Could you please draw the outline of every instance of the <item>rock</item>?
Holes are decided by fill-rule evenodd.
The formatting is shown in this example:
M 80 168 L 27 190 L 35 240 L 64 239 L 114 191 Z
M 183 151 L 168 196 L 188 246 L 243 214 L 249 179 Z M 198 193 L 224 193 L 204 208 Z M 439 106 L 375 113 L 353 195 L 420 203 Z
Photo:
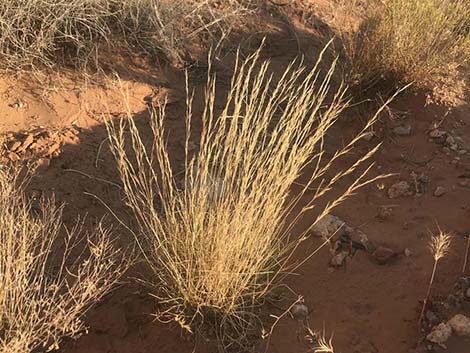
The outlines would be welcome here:
M 470 187 L 470 178 L 465 178 L 465 179 L 461 181 L 460 180 L 458 184 L 460 185 L 458 186 L 466 187 Z
M 45 155 L 47 156 L 51 156 L 60 152 L 60 144 L 59 142 L 55 142 L 52 146 L 50 146 Z
M 437 324 L 440 321 L 438 316 L 432 311 L 431 310 L 427 310 L 425 314 L 425 317 L 429 325 L 433 326 Z
M 16 162 L 14 161 L 19 161 L 20 159 L 20 157 L 14 152 L 10 152 L 7 154 L 7 158 L 11 161 Z
M 408 196 L 412 194 L 411 189 L 411 187 L 409 183 L 405 181 L 400 181 L 400 182 L 393 184 L 387 191 L 388 197 L 392 199 L 397 198 L 403 196 Z
M 459 150 L 458 153 L 459 155 L 463 155 L 467 153 L 467 150 L 463 149 Z
M 23 142 L 21 146 L 18 150 L 19 152 L 23 152 L 34 142 L 34 138 L 33 134 L 28 134 L 28 135 L 24 141 Z
M 433 328 L 431 332 L 426 337 L 427 340 L 433 343 L 440 344 L 438 345 L 443 345 L 450 337 L 452 333 L 452 329 L 450 325 L 447 323 L 440 323 L 440 324 L 434 327 Z
M 344 265 L 346 259 L 349 254 L 349 251 L 346 251 L 344 250 L 334 255 L 330 261 L 330 265 L 333 267 L 340 267 Z
M 447 145 L 451 146 L 455 144 L 456 144 L 456 142 L 454 138 L 450 135 L 448 135 L 445 142 L 446 142 Z
M 448 323 L 456 334 L 460 336 L 465 336 L 470 337 L 470 319 L 464 315 L 460 314 L 458 314 L 451 318 L 448 322 Z
M 309 310 L 307 306 L 303 303 L 296 303 L 292 308 L 290 311 L 292 315 L 293 318 L 298 321 L 303 321 L 307 319 L 309 314 Z
M 330 237 L 335 233 L 339 236 L 341 235 L 340 228 L 343 228 L 343 232 L 346 227 L 346 223 L 336 216 L 328 214 L 322 218 L 313 226 L 312 231 L 316 236 L 321 237 L 325 239 Z
M 412 128 L 410 125 L 403 125 L 401 126 L 395 127 L 393 130 L 394 133 L 399 136 L 408 136 L 411 134 Z
M 443 196 L 446 192 L 446 189 L 445 188 L 441 186 L 437 186 L 433 194 L 435 197 L 439 197 Z
M 438 129 L 433 129 L 429 132 L 429 136 L 434 139 L 436 138 L 440 138 L 446 135 L 446 132 Z
M 392 216 L 393 212 L 393 208 L 388 206 L 379 206 L 378 209 L 378 211 L 377 218 L 378 216 L 379 220 L 384 221 L 388 219 Z
M 370 141 L 375 137 L 375 133 L 373 131 L 369 131 L 369 132 L 364 133 L 362 138 L 366 141 Z
M 8 149 L 12 152 L 14 152 L 21 146 L 21 142 L 17 140 L 13 142 L 12 142 L 11 146 Z
M 404 252 L 405 257 L 411 257 L 412 255 L 412 251 L 410 249 L 406 248 L 405 247 Z
M 384 265 L 389 263 L 395 259 L 397 255 L 397 253 L 391 249 L 381 246 L 380 246 L 376 248 L 376 250 L 371 254 L 379 265 Z

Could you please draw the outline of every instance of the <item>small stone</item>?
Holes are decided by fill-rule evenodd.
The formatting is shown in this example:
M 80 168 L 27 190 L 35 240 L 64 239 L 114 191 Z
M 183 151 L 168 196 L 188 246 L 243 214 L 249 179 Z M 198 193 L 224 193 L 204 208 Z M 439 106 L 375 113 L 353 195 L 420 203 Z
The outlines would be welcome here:
M 459 148 L 457 144 L 451 144 L 450 147 L 451 150 L 454 151 L 458 151 Z
M 21 146 L 18 150 L 20 152 L 24 152 L 34 141 L 34 136 L 31 134 L 29 134 L 23 142 Z
M 369 131 L 369 132 L 364 133 L 362 138 L 366 141 L 370 141 L 375 137 L 375 133 L 373 131 Z
M 46 156 L 50 156 L 59 152 L 60 150 L 60 143 L 56 142 L 50 147 L 49 148 L 46 153 Z
M 378 209 L 378 211 L 377 218 L 378 216 L 379 220 L 384 221 L 388 219 L 392 216 L 393 212 L 393 208 L 388 206 L 379 206 Z
M 401 126 L 395 127 L 393 130 L 394 133 L 399 136 L 409 136 L 411 133 L 412 127 L 409 125 L 403 125 Z
M 435 138 L 439 138 L 447 134 L 445 133 L 447 132 L 438 129 L 434 129 L 429 132 L 429 136 L 434 139 Z
M 343 266 L 346 259 L 349 254 L 349 251 L 342 251 L 333 256 L 330 262 L 330 265 L 333 267 L 339 267 Z
M 432 331 L 426 337 L 428 341 L 441 345 L 445 343 L 450 337 L 452 333 L 452 329 L 450 325 L 447 323 L 440 323 L 440 324 L 432 328 Z
M 448 323 L 452 328 L 455 333 L 460 336 L 465 336 L 470 337 L 470 319 L 464 315 L 460 314 L 458 314 L 451 318 L 448 322 Z
M 49 167 L 50 163 L 50 159 L 46 158 L 40 158 L 37 163 L 38 165 L 38 167 Z
M 450 146 L 456 144 L 456 142 L 454 138 L 450 135 L 448 135 L 445 142 L 446 142 L 446 144 Z
M 9 148 L 10 151 L 14 152 L 21 146 L 21 142 L 17 140 L 13 142 Z
M 336 216 L 328 214 L 322 218 L 313 226 L 312 231 L 316 236 L 326 239 L 336 233 L 336 235 L 341 236 L 342 232 L 339 232 L 340 228 L 345 228 L 345 222 Z
M 444 195 L 446 193 L 446 189 L 445 188 L 441 186 L 437 186 L 435 190 L 433 195 L 436 197 L 440 197 Z
M 307 319 L 309 314 L 309 310 L 307 306 L 303 303 L 296 303 L 292 308 L 290 311 L 292 315 L 293 318 L 298 321 L 303 321 Z
M 410 249 L 406 248 L 405 247 L 404 252 L 405 257 L 411 257 L 412 255 L 412 253 Z
M 439 320 L 438 316 L 432 311 L 431 310 L 427 310 L 425 314 L 425 317 L 427 321 L 430 325 L 434 326 Z
M 464 187 L 470 187 L 470 178 L 465 178 L 465 179 L 461 181 L 457 184 L 459 184 L 459 186 Z
M 19 161 L 20 159 L 20 157 L 14 152 L 10 152 L 7 154 L 7 158 L 11 161 L 16 162 L 14 161 Z
M 395 257 L 396 259 L 396 252 L 389 248 L 383 247 L 384 246 L 380 246 L 371 254 L 379 265 L 384 265 L 390 263 Z
M 463 155 L 467 153 L 467 150 L 463 149 L 459 150 L 458 153 L 459 155 Z
M 394 199 L 392 198 L 397 198 L 403 196 L 407 196 L 412 194 L 411 189 L 411 187 L 409 183 L 405 181 L 401 181 L 399 182 L 394 184 L 388 189 L 387 193 L 389 198 Z

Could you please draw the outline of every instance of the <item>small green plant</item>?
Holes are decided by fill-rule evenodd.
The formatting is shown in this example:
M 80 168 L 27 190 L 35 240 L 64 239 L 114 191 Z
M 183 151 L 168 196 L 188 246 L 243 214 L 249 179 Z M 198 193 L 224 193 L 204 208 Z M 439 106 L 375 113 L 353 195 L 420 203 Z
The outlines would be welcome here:
M 360 83 L 366 87 L 385 81 L 402 84 L 414 82 L 417 87 L 429 87 L 453 69 L 467 61 L 470 53 L 470 3 L 465 0 L 448 1 L 444 0 L 390 0 L 384 3 L 371 2 L 361 29 L 349 42 L 348 47 L 352 62 L 352 82 Z

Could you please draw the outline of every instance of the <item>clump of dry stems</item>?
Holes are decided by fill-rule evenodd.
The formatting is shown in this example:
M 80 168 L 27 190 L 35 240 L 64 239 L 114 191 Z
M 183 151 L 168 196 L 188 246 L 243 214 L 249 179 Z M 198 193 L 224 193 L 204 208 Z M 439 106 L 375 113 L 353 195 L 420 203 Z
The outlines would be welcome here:
M 109 233 L 100 225 L 90 234 L 83 233 L 79 224 L 71 229 L 65 229 L 61 221 L 62 208 L 54 206 L 54 200 L 42 200 L 39 213 L 34 212 L 31 201 L 24 194 L 25 181 L 17 168 L 2 167 L 0 172 L 0 353 L 20 353 L 43 352 L 56 349 L 64 336 L 72 337 L 80 335 L 85 330 L 81 319 L 88 309 L 105 295 L 116 282 L 125 268 L 117 250 L 113 246 Z
M 362 27 L 349 43 L 349 51 L 352 58 L 352 80 L 360 82 L 366 88 L 382 81 L 390 80 L 395 83 L 405 83 L 414 82 L 416 86 L 429 88 L 457 67 L 468 61 L 470 44 L 470 3 L 466 0 L 445 1 L 439 0 L 390 0 L 385 2 L 370 1 Z
M 421 312 L 419 319 L 419 324 L 420 326 L 424 315 L 431 292 L 432 286 L 438 266 L 438 262 L 447 255 L 451 244 L 451 236 L 448 234 L 440 231 L 438 235 L 432 237 L 429 246 L 432 255 L 434 259 L 434 263 L 432 272 L 428 287 L 426 296 L 424 300 Z
M 171 60 L 177 63 L 182 61 L 182 49 L 185 41 L 198 41 L 218 43 L 226 38 L 232 29 L 245 22 L 246 16 L 253 8 L 253 0 L 230 0 L 216 6 L 218 2 L 211 0 L 198 1 L 194 0 L 70 0 L 66 1 L 34 0 L 9 0 L 0 2 L 0 50 L 1 58 L 0 67 L 17 71 L 31 66 L 50 67 L 59 64 L 73 64 L 78 66 L 95 65 L 99 57 L 100 49 L 118 44 L 122 47 L 132 50 L 136 49 L 150 53 L 162 52 Z
M 375 115 L 359 134 L 331 157 L 325 157 L 324 136 L 347 105 L 344 86 L 332 90 L 332 78 L 336 62 L 322 70 L 322 52 L 315 66 L 310 70 L 293 62 L 277 81 L 269 71 L 269 62 L 260 60 L 258 51 L 242 60 L 238 58 L 224 106 L 219 109 L 215 107 L 216 78 L 209 69 L 200 137 L 193 135 L 192 95 L 188 93 L 188 106 L 186 121 L 184 180 L 180 184 L 167 148 L 164 108 L 152 112 L 150 121 L 153 137 L 150 146 L 143 140 L 132 117 L 108 124 L 111 148 L 117 162 L 127 202 L 138 222 L 140 232 L 137 238 L 143 254 L 151 269 L 153 277 L 146 279 L 154 296 L 166 305 L 168 316 L 190 328 L 201 318 L 217 318 L 222 337 L 229 326 L 232 340 L 243 336 L 255 317 L 255 307 L 288 270 L 295 270 L 290 260 L 294 251 L 309 235 L 310 229 L 319 219 L 369 181 L 364 178 L 373 165 L 368 163 L 358 174 L 354 182 L 317 213 L 318 217 L 311 216 L 305 229 L 297 234 L 292 234 L 292 229 L 305 214 L 317 206 L 318 199 L 334 188 L 338 181 L 357 171 L 377 151 L 377 146 L 346 168 L 329 175 L 333 164 L 348 153 L 376 119 Z M 303 187 L 292 188 L 302 173 L 307 177 Z M 199 149 L 195 154 L 190 151 L 190 141 L 198 141 Z

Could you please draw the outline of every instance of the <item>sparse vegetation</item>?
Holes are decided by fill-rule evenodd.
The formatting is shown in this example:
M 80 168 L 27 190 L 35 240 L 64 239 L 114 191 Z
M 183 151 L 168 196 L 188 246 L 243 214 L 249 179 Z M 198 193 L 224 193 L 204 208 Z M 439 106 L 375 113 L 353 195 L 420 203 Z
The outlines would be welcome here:
M 455 324 L 466 323 L 465 335 L 470 335 L 470 278 L 468 272 L 470 241 L 466 219 L 470 183 L 468 114 L 470 61 L 470 0 L 0 0 L 0 113 L 0 353 L 32 353 L 125 350 L 178 352 L 187 350 L 233 352 L 307 351 L 317 353 L 385 351 L 392 345 L 396 352 L 444 349 L 460 352 L 466 344 Z M 139 263 L 131 271 L 137 283 L 106 297 L 134 260 L 117 248 L 110 230 L 99 221 L 108 211 L 120 225 L 119 243 L 139 248 Z M 424 231 L 435 220 L 454 233 L 437 232 L 428 244 L 433 258 L 422 255 Z M 156 319 L 182 329 L 173 336 L 147 317 L 150 311 Z M 411 87 L 413 92 L 387 107 L 397 94 Z M 45 190 L 53 190 L 58 200 L 35 197 Z M 193 335 L 191 343 L 176 342 L 184 330 Z M 31 185 L 29 162 L 41 166 Z M 96 315 L 83 316 L 100 300 L 104 300 Z M 376 337 L 378 323 L 394 323 Z M 90 215 L 74 224 L 72 213 Z M 351 204 L 342 202 L 366 186 Z M 92 330 L 87 338 L 72 341 L 87 332 L 86 321 Z M 380 180 L 393 174 L 400 178 L 396 182 Z M 429 269 L 429 281 L 422 282 L 423 269 Z M 266 45 L 252 53 L 264 36 Z M 454 289 L 445 288 L 458 275 Z M 325 325 L 339 336 L 326 335 Z M 451 243 L 457 257 L 448 255 Z M 444 272 L 447 280 L 435 281 Z M 22 163 L 24 170 L 9 166 Z
M 448 1 L 436 0 L 390 0 L 384 3 L 373 1 L 369 2 L 362 27 L 349 42 L 349 50 L 352 61 L 352 82 L 360 82 L 366 89 L 380 82 L 389 82 L 402 84 L 414 82 L 417 87 L 430 87 L 445 75 L 468 60 L 470 44 L 470 3 L 465 0 Z
M 58 0 L 11 0 L 0 2 L 0 52 L 2 59 L 0 63 L 2 67 L 15 70 L 33 66 L 52 66 L 56 64 L 94 65 L 99 58 L 99 49 L 108 46 L 118 45 L 127 48 L 135 48 L 152 53 L 156 51 L 163 52 L 170 60 L 181 64 L 181 50 L 185 40 L 218 43 L 224 39 L 235 25 L 243 22 L 244 18 L 252 7 L 252 0 L 232 0 L 216 6 L 217 2 L 209 0 L 202 1 L 184 0 L 72 0 L 68 1 Z
M 131 117 L 117 123 L 109 122 L 108 127 L 112 150 L 116 158 L 128 204 L 136 216 L 140 229 L 138 240 L 144 256 L 152 270 L 153 277 L 147 280 L 153 295 L 166 305 L 167 310 L 161 317 L 170 317 L 191 330 L 201 318 L 217 318 L 223 339 L 229 334 L 234 341 L 246 334 L 246 329 L 255 322 L 255 307 L 288 270 L 292 270 L 290 259 L 297 246 L 308 237 L 310 226 L 367 182 L 364 178 L 371 165 L 359 174 L 353 183 L 314 217 L 303 231 L 294 236 L 290 232 L 304 214 L 314 208 L 318 199 L 327 193 L 344 177 L 354 172 L 376 151 L 376 147 L 343 170 L 329 177 L 328 172 L 332 164 L 350 151 L 352 147 L 364 134 L 375 118 L 354 138 L 330 158 L 325 157 L 323 149 L 324 136 L 347 105 L 344 88 L 333 91 L 331 81 L 335 64 L 325 71 L 320 69 L 321 56 L 311 72 L 292 63 L 277 82 L 269 72 L 269 63 L 259 61 L 259 51 L 245 59 L 237 62 L 227 99 L 220 110 L 215 108 L 216 78 L 210 74 L 206 89 L 202 136 L 193 136 L 192 122 L 195 118 L 191 110 L 192 98 L 188 93 L 188 103 L 183 181 L 178 183 L 179 173 L 171 162 L 164 129 L 165 108 L 153 113 L 150 122 L 154 137 L 151 148 L 147 148 L 140 136 L 138 127 Z M 302 172 L 308 176 L 304 187 L 292 188 Z M 194 141 L 199 141 L 198 152 L 192 153 Z
M 92 234 L 84 234 L 79 225 L 67 230 L 61 222 L 62 210 L 54 205 L 54 200 L 43 200 L 40 204 L 40 211 L 37 215 L 33 210 L 32 201 L 28 200 L 24 192 L 24 180 L 19 175 L 19 170 L 1 166 L 0 172 L 0 353 L 21 353 L 44 352 L 56 349 L 64 336 L 73 337 L 83 334 L 84 326 L 81 319 L 88 309 L 105 295 L 117 281 L 125 267 L 119 258 L 119 252 L 113 247 L 109 233 L 100 224 Z M 65 233 L 62 239 L 61 232 Z

